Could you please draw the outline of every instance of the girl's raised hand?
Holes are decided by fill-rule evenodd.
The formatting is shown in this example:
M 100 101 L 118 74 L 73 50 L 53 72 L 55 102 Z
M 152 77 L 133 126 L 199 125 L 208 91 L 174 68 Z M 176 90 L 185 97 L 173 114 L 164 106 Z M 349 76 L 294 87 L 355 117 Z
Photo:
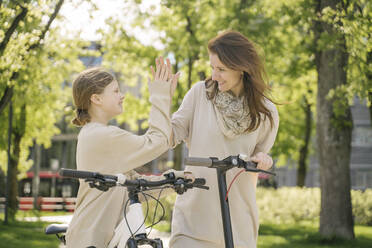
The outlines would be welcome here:
M 163 58 L 161 57 L 160 57 L 155 60 L 156 64 L 156 72 L 152 66 L 151 67 L 152 74 L 154 81 L 158 80 L 171 83 L 171 91 L 170 93 L 172 97 L 174 93 L 177 86 L 178 80 L 180 73 L 172 74 L 172 69 L 171 64 L 169 59 L 167 58 L 165 63 Z
M 153 79 L 154 83 L 156 81 L 163 81 L 168 82 L 170 72 L 169 71 L 167 66 L 164 62 L 164 59 L 162 57 L 156 58 L 155 63 L 156 61 L 156 72 L 153 67 L 152 65 L 151 68 Z M 166 60 L 169 61 L 169 59 Z

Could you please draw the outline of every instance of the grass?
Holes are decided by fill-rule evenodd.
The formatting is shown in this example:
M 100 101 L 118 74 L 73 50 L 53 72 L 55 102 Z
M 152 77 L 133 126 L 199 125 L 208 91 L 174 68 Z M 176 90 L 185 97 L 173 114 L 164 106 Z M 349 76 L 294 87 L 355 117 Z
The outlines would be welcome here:
M 313 222 L 312 223 L 292 224 L 261 224 L 260 226 L 258 242 L 258 248 L 285 248 L 289 247 L 294 248 L 327 248 L 331 247 L 344 248 L 368 248 L 372 247 L 372 226 L 355 226 L 355 233 L 356 239 L 351 241 L 339 239 L 329 240 L 325 240 L 321 238 L 318 232 L 318 227 L 317 223 Z
M 356 239 L 351 241 L 338 239 L 330 241 L 323 240 L 318 233 L 318 224 L 315 220 L 314 222 L 305 222 L 293 224 L 278 224 L 264 223 L 260 225 L 258 244 L 258 248 L 332 248 L 368 248 L 372 247 L 372 226 L 367 226 L 355 225 L 355 231 Z M 54 235 L 44 235 L 44 229 L 50 223 L 40 222 L 31 222 L 17 221 L 5 226 L 0 218 L 0 248 L 13 248 L 17 247 L 37 248 L 41 247 L 50 248 L 58 248 L 59 242 Z M 167 231 L 166 223 L 162 222 L 160 226 L 161 231 Z M 156 228 L 159 229 L 157 224 Z
M 17 211 L 16 215 L 16 219 L 19 220 L 21 220 L 25 218 L 26 217 L 33 217 L 50 216 L 59 216 L 66 215 L 70 215 L 74 214 L 72 212 L 60 211 L 41 211 L 33 210 L 30 210 L 26 211 Z M 2 211 L 0 214 L 0 219 L 4 219 L 4 214 Z
M 48 248 L 57 248 L 59 245 L 59 241 L 55 235 L 45 235 L 44 232 L 45 227 L 51 223 L 35 222 L 12 222 L 7 225 L 4 224 L 3 220 L 1 220 L 0 227 L 0 248 L 18 248 L 22 247 L 33 248 L 41 248 L 39 247 Z

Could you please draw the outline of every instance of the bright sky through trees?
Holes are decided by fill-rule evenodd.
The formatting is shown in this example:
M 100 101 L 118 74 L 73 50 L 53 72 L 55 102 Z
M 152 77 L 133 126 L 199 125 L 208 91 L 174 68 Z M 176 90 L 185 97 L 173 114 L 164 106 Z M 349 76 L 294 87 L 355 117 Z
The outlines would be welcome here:
M 159 33 L 150 29 L 143 30 L 138 27 L 132 27 L 131 23 L 135 17 L 132 13 L 130 3 L 122 0 L 93 0 L 89 1 L 81 0 L 67 0 L 61 8 L 60 15 L 61 19 L 56 21 L 53 26 L 60 26 L 63 36 L 74 37 L 79 35 L 81 39 L 92 41 L 99 41 L 102 37 L 97 31 L 101 29 L 105 31 L 109 26 L 105 23 L 108 18 L 122 20 L 123 24 L 126 28 L 129 34 L 133 34 L 138 39 L 145 45 L 153 44 L 156 48 L 161 49 L 164 47 L 159 41 Z M 152 7 L 154 14 L 158 14 L 159 8 L 160 0 L 146 0 L 140 6 L 140 10 L 145 11 Z M 150 26 L 145 23 L 144 26 Z

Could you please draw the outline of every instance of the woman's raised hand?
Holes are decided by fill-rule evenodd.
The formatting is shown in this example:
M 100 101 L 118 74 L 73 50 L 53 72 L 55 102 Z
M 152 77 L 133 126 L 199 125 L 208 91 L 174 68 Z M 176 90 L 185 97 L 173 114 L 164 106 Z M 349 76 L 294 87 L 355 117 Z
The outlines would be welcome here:
M 165 63 L 163 58 L 161 57 L 160 57 L 155 60 L 156 62 L 156 72 L 152 66 L 151 65 L 151 69 L 154 81 L 158 80 L 167 82 L 171 83 L 171 91 L 170 93 L 172 97 L 174 93 L 177 86 L 178 80 L 180 73 L 172 74 L 172 69 L 171 64 L 169 59 L 167 58 Z

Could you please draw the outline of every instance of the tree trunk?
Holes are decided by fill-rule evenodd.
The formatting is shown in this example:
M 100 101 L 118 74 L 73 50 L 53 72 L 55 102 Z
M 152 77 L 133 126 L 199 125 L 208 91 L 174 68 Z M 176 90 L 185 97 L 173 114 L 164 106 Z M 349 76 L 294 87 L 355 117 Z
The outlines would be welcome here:
M 41 160 L 41 146 L 34 142 L 34 161 L 33 170 L 34 174 L 32 182 L 32 195 L 34 199 L 33 205 L 35 210 L 39 209 L 38 200 L 39 193 L 40 179 L 39 175 Z
M 371 103 L 369 107 L 371 124 L 372 126 L 372 90 L 368 92 L 368 98 L 370 103 Z M 372 64 L 372 52 L 368 52 L 367 57 L 367 64 L 370 65 Z M 370 69 L 368 72 L 367 70 L 367 80 L 370 82 L 372 82 L 372 73 Z
M 305 132 L 304 143 L 302 147 L 300 149 L 299 166 L 297 172 L 297 186 L 302 187 L 306 186 L 305 185 L 306 176 L 307 170 L 307 162 L 309 150 L 309 146 L 312 128 L 312 119 L 311 104 L 309 104 L 306 98 L 306 96 L 304 96 L 304 109 L 306 117 L 305 118 Z
M 183 151 L 182 150 L 183 146 L 182 143 L 178 145 L 174 148 L 174 156 L 173 160 L 174 164 L 173 165 L 173 169 L 178 170 L 182 170 L 182 155 Z
M 21 149 L 21 141 L 25 133 L 26 117 L 26 105 L 24 104 L 21 108 L 20 115 L 19 113 L 19 118 L 15 118 L 15 121 L 13 131 L 13 140 L 12 144 L 13 146 L 10 163 L 10 175 L 9 181 L 10 179 L 9 200 L 9 215 L 10 219 L 14 220 L 18 207 L 18 202 L 17 198 L 18 194 L 18 182 L 17 178 L 19 171 L 18 169 L 19 157 Z
M 318 50 L 315 54 L 318 77 L 317 112 L 317 137 L 320 168 L 321 200 L 320 223 L 319 231 L 321 235 L 327 238 L 339 237 L 353 240 L 354 236 L 350 188 L 350 161 L 351 143 L 352 121 L 350 107 L 346 108 L 343 116 L 337 116 L 334 111 L 333 106 L 334 99 L 327 99 L 329 91 L 347 83 L 346 80 L 346 69 L 347 61 L 346 44 L 344 35 L 337 32 L 333 26 L 324 22 L 319 21 L 315 23 L 315 40 L 319 45 Z M 329 7 L 335 9 L 339 1 L 333 0 L 317 0 L 317 14 L 319 15 L 324 8 Z M 328 34 L 332 36 L 337 35 L 337 41 L 330 47 L 331 44 L 327 44 L 327 48 L 321 48 L 320 37 Z M 346 98 L 337 100 L 347 101 Z
M 6 86 L 4 91 L 3 95 L 0 100 L 0 114 L 2 113 L 7 106 L 11 99 L 13 95 L 14 90 L 14 86 Z M 13 73 L 13 75 L 18 75 L 17 73 Z
M 6 183 L 6 177 L 3 170 L 0 167 L 0 197 L 4 197 L 6 194 L 5 195 Z
M 17 179 L 18 171 L 17 166 L 19 158 L 16 153 L 18 152 L 19 155 L 19 143 L 17 144 L 14 142 L 18 142 L 14 138 L 13 144 L 14 146 L 18 145 L 18 147 L 14 147 L 14 151 L 11 157 L 10 164 L 10 171 L 8 171 L 9 175 L 8 180 L 10 180 L 9 186 L 9 196 L 8 194 L 9 200 L 9 204 L 8 208 L 9 214 L 9 219 L 11 220 L 15 220 L 15 216 L 18 208 L 18 202 L 17 198 L 18 194 L 18 183 Z
M 192 72 L 194 60 L 191 57 L 191 55 L 188 61 L 188 90 L 191 89 L 192 79 Z
M 26 17 L 28 10 L 27 8 L 21 6 L 21 12 L 16 16 L 8 30 L 7 30 L 3 39 L 1 43 L 0 44 L 0 56 L 2 56 L 8 43 L 9 43 L 11 37 L 16 30 L 21 21 L 23 21 Z
M 369 107 L 370 117 L 370 122 L 372 127 L 372 91 L 371 91 L 367 93 L 369 94 L 368 95 L 369 101 L 371 104 Z

